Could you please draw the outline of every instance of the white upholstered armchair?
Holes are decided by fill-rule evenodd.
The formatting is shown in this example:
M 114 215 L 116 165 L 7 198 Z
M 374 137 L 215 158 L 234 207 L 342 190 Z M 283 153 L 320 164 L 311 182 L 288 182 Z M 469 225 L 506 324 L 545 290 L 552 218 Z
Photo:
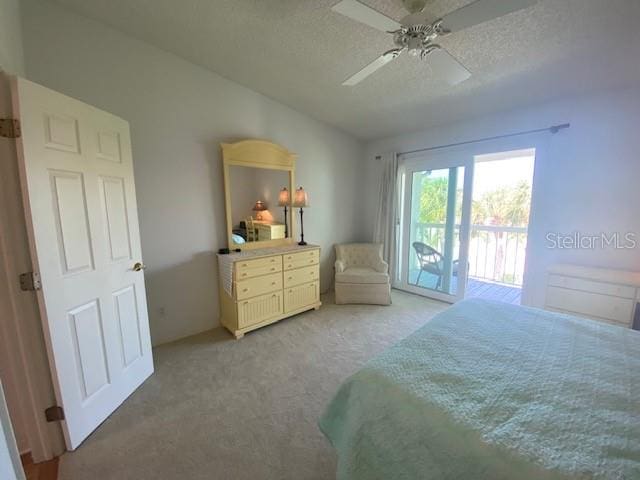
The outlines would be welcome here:
M 335 299 L 337 304 L 346 304 L 351 303 L 389 305 L 391 301 L 390 292 L 390 280 L 388 272 L 388 264 L 382 259 L 382 244 L 360 243 L 336 245 L 335 282 Z

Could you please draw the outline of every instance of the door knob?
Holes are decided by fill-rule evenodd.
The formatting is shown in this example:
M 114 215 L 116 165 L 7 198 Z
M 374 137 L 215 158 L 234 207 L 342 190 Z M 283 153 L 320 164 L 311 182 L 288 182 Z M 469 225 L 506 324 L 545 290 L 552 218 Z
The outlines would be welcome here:
M 142 263 L 140 262 L 136 262 L 133 267 L 132 269 L 133 271 L 138 272 L 143 270 L 147 267 Z

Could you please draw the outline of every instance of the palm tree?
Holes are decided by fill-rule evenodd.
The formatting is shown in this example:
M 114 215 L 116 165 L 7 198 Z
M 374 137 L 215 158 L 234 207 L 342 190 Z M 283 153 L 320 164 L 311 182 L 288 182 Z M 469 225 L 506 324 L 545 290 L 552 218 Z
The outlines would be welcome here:
M 503 226 L 524 227 L 528 225 L 531 200 L 531 188 L 529 183 L 523 181 L 512 187 L 502 187 L 485 193 L 477 200 L 473 200 L 473 208 L 472 223 L 476 225 L 490 225 Z M 503 278 L 504 272 L 504 257 L 509 234 L 496 231 L 494 235 L 497 248 L 494 260 L 494 279 Z

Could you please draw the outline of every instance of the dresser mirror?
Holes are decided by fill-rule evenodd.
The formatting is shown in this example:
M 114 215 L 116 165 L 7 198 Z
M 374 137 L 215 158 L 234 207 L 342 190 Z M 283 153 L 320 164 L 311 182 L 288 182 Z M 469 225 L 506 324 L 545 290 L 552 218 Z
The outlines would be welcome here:
M 229 144 L 222 144 L 228 241 L 228 248 L 234 250 L 239 248 L 243 250 L 291 244 L 295 235 L 295 217 L 292 213 L 291 202 L 294 189 L 295 155 L 279 145 L 259 140 L 246 140 L 237 143 Z

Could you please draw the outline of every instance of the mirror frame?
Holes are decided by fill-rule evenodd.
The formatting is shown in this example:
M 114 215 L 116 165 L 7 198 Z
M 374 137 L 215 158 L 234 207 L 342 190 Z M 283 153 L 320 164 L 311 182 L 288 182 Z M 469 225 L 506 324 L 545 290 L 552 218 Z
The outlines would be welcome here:
M 233 222 L 231 210 L 230 171 L 230 166 L 239 166 L 286 171 L 289 173 L 289 190 L 291 198 L 293 198 L 295 179 L 295 168 L 297 155 L 289 151 L 285 148 L 272 142 L 261 140 L 246 140 L 234 143 L 222 143 L 223 169 L 228 248 L 232 251 L 236 248 L 248 250 L 295 244 L 296 234 L 295 216 L 293 212 L 293 208 L 289 206 L 288 216 L 289 228 L 289 238 L 251 242 L 240 245 L 235 245 L 232 238 Z

